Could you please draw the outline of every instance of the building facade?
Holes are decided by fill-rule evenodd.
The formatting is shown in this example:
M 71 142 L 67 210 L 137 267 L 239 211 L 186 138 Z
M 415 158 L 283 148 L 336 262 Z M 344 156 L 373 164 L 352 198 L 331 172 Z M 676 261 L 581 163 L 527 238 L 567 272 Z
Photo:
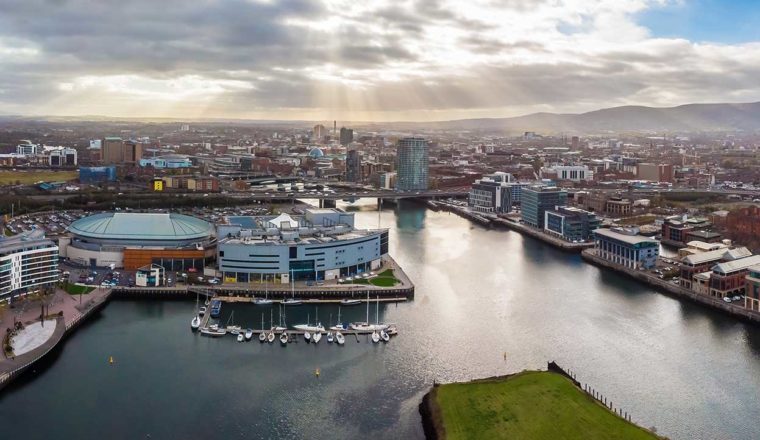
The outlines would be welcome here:
M 397 153 L 397 174 L 396 189 L 399 191 L 420 191 L 428 189 L 429 155 L 427 142 L 424 138 L 418 137 L 409 137 L 398 140 Z
M 346 169 L 345 180 L 348 182 L 352 182 L 356 183 L 361 182 L 362 178 L 361 160 L 361 156 L 357 150 L 351 150 L 347 152 L 346 161 Z
M 698 283 L 695 277 L 700 274 L 711 272 L 711 268 L 716 264 L 723 262 L 733 261 L 751 256 L 752 254 L 745 246 L 733 249 L 717 249 L 684 256 L 679 267 L 680 277 L 680 286 L 697 291 Z M 698 293 L 707 293 L 706 288 L 705 290 Z M 704 275 L 700 280 L 705 281 Z M 706 286 L 703 281 L 702 287 Z
M 709 292 L 711 296 L 718 298 L 731 297 L 739 295 L 745 295 L 746 278 L 750 271 L 750 267 L 760 264 L 760 254 L 736 260 L 717 264 L 712 267 L 709 284 L 710 288 Z
M 34 230 L 30 232 L 0 239 L 0 302 L 9 301 L 13 298 L 54 286 L 58 279 L 58 247 L 50 240 L 46 239 L 42 230 Z
M 217 261 L 225 281 L 242 283 L 259 280 L 264 277 L 285 283 L 289 281 L 291 275 L 299 280 L 328 280 L 370 271 L 381 266 L 381 257 L 388 255 L 388 230 L 358 230 L 354 228 L 354 214 L 332 209 L 307 209 L 302 217 L 288 215 L 253 217 L 229 217 L 226 224 L 217 226 L 217 235 L 219 239 Z
M 555 166 L 551 168 L 551 172 L 556 173 L 556 178 L 560 180 L 567 180 L 576 182 L 593 180 L 593 172 L 587 166 L 584 165 L 580 166 Z
M 595 214 L 578 208 L 570 207 L 558 207 L 555 209 L 545 211 L 544 227 L 544 231 L 550 234 L 571 242 L 581 242 L 589 240 L 593 235 L 593 231 L 599 228 L 601 224 L 601 220 L 597 218 Z
M 608 261 L 633 269 L 643 268 L 647 269 L 655 267 L 659 251 L 659 241 L 638 235 L 636 230 L 627 230 L 620 228 L 613 229 L 598 229 L 594 231 L 595 249 L 596 255 Z
M 524 223 L 533 227 L 542 229 L 544 228 L 545 212 L 558 206 L 562 206 L 566 205 L 567 199 L 567 193 L 563 190 L 553 187 L 531 187 L 527 188 L 523 188 L 521 194 L 521 218 Z
M 354 134 L 354 133 L 353 129 L 347 129 L 349 128 L 342 127 L 340 130 L 340 144 L 344 146 L 347 146 L 353 142 Z
M 489 175 L 486 175 L 474 182 L 471 187 L 468 200 L 469 207 L 475 211 L 491 213 L 507 213 L 511 211 L 512 201 L 512 188 L 507 185 L 511 179 L 511 175 L 507 173 L 500 172 Z
M 101 157 L 104 164 L 119 164 L 124 162 L 124 142 L 122 138 L 118 137 L 107 137 L 102 140 Z
M 104 166 L 100 167 L 79 167 L 79 182 L 85 184 L 92 184 L 104 182 L 112 182 L 117 180 L 117 174 L 115 166 Z

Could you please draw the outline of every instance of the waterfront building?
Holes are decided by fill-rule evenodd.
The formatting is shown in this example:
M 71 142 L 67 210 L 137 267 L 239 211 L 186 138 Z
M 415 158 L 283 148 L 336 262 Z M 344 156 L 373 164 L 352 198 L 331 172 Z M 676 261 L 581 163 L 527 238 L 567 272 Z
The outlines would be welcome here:
M 721 298 L 745 294 L 746 281 L 746 277 L 749 273 L 749 267 L 760 264 L 760 255 L 752 256 L 731 261 L 720 263 L 713 266 L 710 276 L 710 287 L 709 294 L 714 297 Z
M 697 240 L 693 240 L 685 244 L 687 246 L 678 250 L 678 256 L 682 258 L 689 255 L 717 250 L 722 249 L 728 249 L 728 245 L 724 243 L 710 243 Z
M 319 124 L 314 126 L 312 131 L 313 137 L 314 140 L 318 142 L 322 140 L 327 134 L 328 132 L 325 126 L 321 124 Z
M 353 129 L 347 129 L 349 128 L 342 127 L 340 130 L 340 144 L 344 146 L 347 146 L 353 142 L 353 140 L 354 134 Z
M 511 175 L 507 173 L 499 172 L 493 174 L 484 176 L 476 181 L 472 184 L 468 199 L 469 207 L 475 211 L 493 213 L 507 213 L 511 211 L 512 201 L 512 189 L 508 185 L 511 179 Z
M 349 150 L 346 159 L 346 169 L 345 180 L 348 182 L 352 182 L 356 183 L 362 181 L 361 158 L 360 153 L 356 150 Z
M 204 220 L 190 216 L 172 213 L 144 213 L 106 212 L 82 218 L 72 223 L 68 229 L 69 235 L 58 239 L 62 256 L 79 265 L 95 267 L 106 267 L 110 266 L 132 270 L 151 264 L 157 264 L 172 272 L 193 268 L 203 271 L 206 261 L 214 258 L 215 254 L 212 225 Z
M 525 182 L 507 182 L 506 185 L 510 190 L 511 194 L 511 203 L 514 205 L 521 205 L 521 200 L 522 190 L 529 187 L 533 185 L 533 184 Z
M 578 208 L 561 206 L 545 212 L 544 227 L 544 231 L 550 234 L 571 242 L 580 242 L 589 240 L 593 236 L 593 231 L 599 228 L 601 224 L 601 220 L 593 213 Z
M 663 244 L 679 247 L 683 247 L 690 241 L 697 240 L 711 242 L 719 242 L 722 236 L 716 233 L 700 233 L 712 226 L 708 220 L 703 218 L 692 218 L 676 216 L 667 219 L 663 222 L 661 234 Z
M 284 213 L 277 216 L 237 217 L 227 217 L 227 223 L 216 226 L 219 239 L 217 262 L 226 282 L 243 282 L 256 281 L 263 277 L 272 278 L 287 284 L 291 273 L 297 280 L 328 280 L 366 272 L 380 267 L 382 257 L 388 254 L 388 233 L 387 229 L 369 230 L 359 230 L 354 227 L 354 214 L 334 209 L 306 209 L 303 215 L 293 216 Z
M 138 268 L 135 275 L 135 286 L 142 287 L 157 287 L 165 285 L 165 269 L 163 266 L 155 264 L 151 264 Z
M 606 229 L 601 228 L 594 231 L 595 249 L 596 255 L 608 261 L 633 269 L 645 268 L 646 269 L 655 267 L 659 251 L 659 241 L 650 238 L 638 235 L 636 230 L 618 228 Z
M 116 181 L 117 178 L 117 174 L 115 166 L 104 166 L 100 167 L 79 167 L 79 182 L 85 184 L 93 184 L 103 182 L 109 182 Z
M 746 283 L 744 303 L 744 307 L 753 311 L 760 312 L 760 265 L 754 265 L 748 268 L 748 273 L 746 276 Z
M 562 206 L 566 205 L 567 195 L 565 191 L 555 187 L 539 187 L 536 186 L 522 189 L 521 200 L 521 218 L 524 223 L 535 228 L 544 229 L 545 212 L 558 206 Z
M 13 236 L 0 238 L 0 302 L 9 301 L 14 297 L 28 294 L 54 286 L 58 279 L 58 248 L 53 241 L 46 238 L 43 230 L 38 229 Z
M 737 260 L 751 256 L 753 254 L 745 247 L 739 247 L 734 249 L 720 248 L 712 250 L 690 254 L 683 257 L 679 268 L 680 276 L 680 285 L 686 288 L 698 291 L 698 293 L 707 293 L 707 289 L 708 285 L 704 275 L 699 279 L 701 283 L 697 282 L 694 277 L 700 274 L 708 273 L 711 271 L 711 267 L 720 262 L 725 262 Z M 707 277 L 708 282 L 710 277 Z
M 426 139 L 419 137 L 407 137 L 398 141 L 397 152 L 397 174 L 396 189 L 399 191 L 420 191 L 428 189 L 428 178 L 429 166 L 428 145 Z

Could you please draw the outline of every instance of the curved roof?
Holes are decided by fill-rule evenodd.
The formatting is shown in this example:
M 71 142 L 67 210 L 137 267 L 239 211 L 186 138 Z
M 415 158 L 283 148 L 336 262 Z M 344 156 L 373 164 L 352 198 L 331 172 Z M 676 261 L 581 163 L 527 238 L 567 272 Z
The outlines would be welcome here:
M 214 228 L 211 224 L 201 219 L 185 215 L 172 213 L 102 213 L 83 218 L 73 222 L 67 230 L 77 235 L 85 237 L 105 239 L 120 239 L 133 240 L 137 239 L 150 240 L 180 240 L 207 239 L 211 234 Z
M 313 158 L 317 158 L 322 157 L 324 156 L 324 152 L 319 148 L 315 147 L 310 150 L 309 155 L 310 156 Z

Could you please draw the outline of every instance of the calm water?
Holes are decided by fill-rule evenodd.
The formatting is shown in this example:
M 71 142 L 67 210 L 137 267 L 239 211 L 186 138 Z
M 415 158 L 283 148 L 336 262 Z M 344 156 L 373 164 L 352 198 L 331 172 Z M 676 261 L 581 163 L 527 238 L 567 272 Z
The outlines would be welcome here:
M 423 438 L 417 406 L 432 381 L 459 381 L 545 366 L 546 360 L 556 360 L 634 415 L 635 421 L 677 439 L 757 439 L 755 422 L 760 416 L 760 330 L 690 304 L 682 303 L 623 278 L 583 263 L 578 256 L 566 254 L 513 232 L 483 230 L 451 214 L 430 212 L 410 204 L 381 213 L 359 210 L 358 221 L 364 227 L 391 227 L 391 252 L 418 287 L 414 302 L 380 307 L 380 320 L 398 322 L 401 334 L 385 346 L 348 338 L 345 346 L 294 344 L 287 346 L 236 343 L 232 337 L 207 340 L 189 331 L 193 302 L 113 301 L 98 317 L 75 334 L 53 360 L 0 394 L 0 425 L 3 438 L 326 438 Z M 236 322 L 259 327 L 262 309 L 241 305 L 234 307 Z M 288 308 L 288 324 L 314 319 L 314 307 Z M 364 319 L 364 305 L 342 310 L 344 319 Z M 337 320 L 337 308 L 319 308 L 320 321 Z M 107 364 L 109 355 L 116 359 L 114 367 Z

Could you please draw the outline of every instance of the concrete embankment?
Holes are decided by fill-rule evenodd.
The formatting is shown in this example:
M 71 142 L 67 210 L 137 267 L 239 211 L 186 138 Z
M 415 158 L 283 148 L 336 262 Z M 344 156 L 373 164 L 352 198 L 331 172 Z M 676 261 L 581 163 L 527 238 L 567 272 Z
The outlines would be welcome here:
M 653 287 L 662 292 L 674 297 L 686 299 L 731 315 L 737 318 L 745 320 L 754 323 L 760 323 L 760 313 L 754 312 L 738 305 L 727 303 L 720 298 L 711 297 L 706 295 L 697 293 L 689 289 L 658 278 L 647 271 L 635 270 L 607 261 L 596 255 L 594 249 L 589 249 L 582 252 L 582 258 L 587 261 L 597 266 L 615 271 Z
M 5 358 L 0 361 L 0 390 L 61 346 L 65 339 L 73 333 L 87 318 L 101 310 L 111 298 L 111 292 L 105 289 L 99 289 L 87 295 L 88 301 L 73 308 L 64 305 L 62 310 L 56 313 L 56 328 L 50 338 L 41 345 L 25 354 L 11 358 Z M 60 290 L 56 295 L 63 295 L 68 299 L 68 294 Z
M 463 207 L 444 203 L 426 200 L 425 205 L 429 208 L 436 211 L 444 210 L 455 214 L 484 226 L 491 227 L 500 227 L 507 228 L 542 241 L 562 250 L 577 253 L 585 249 L 591 248 L 595 245 L 591 242 L 581 243 L 573 243 L 551 235 L 537 229 L 522 224 L 515 220 L 507 218 L 484 214 L 475 213 Z

